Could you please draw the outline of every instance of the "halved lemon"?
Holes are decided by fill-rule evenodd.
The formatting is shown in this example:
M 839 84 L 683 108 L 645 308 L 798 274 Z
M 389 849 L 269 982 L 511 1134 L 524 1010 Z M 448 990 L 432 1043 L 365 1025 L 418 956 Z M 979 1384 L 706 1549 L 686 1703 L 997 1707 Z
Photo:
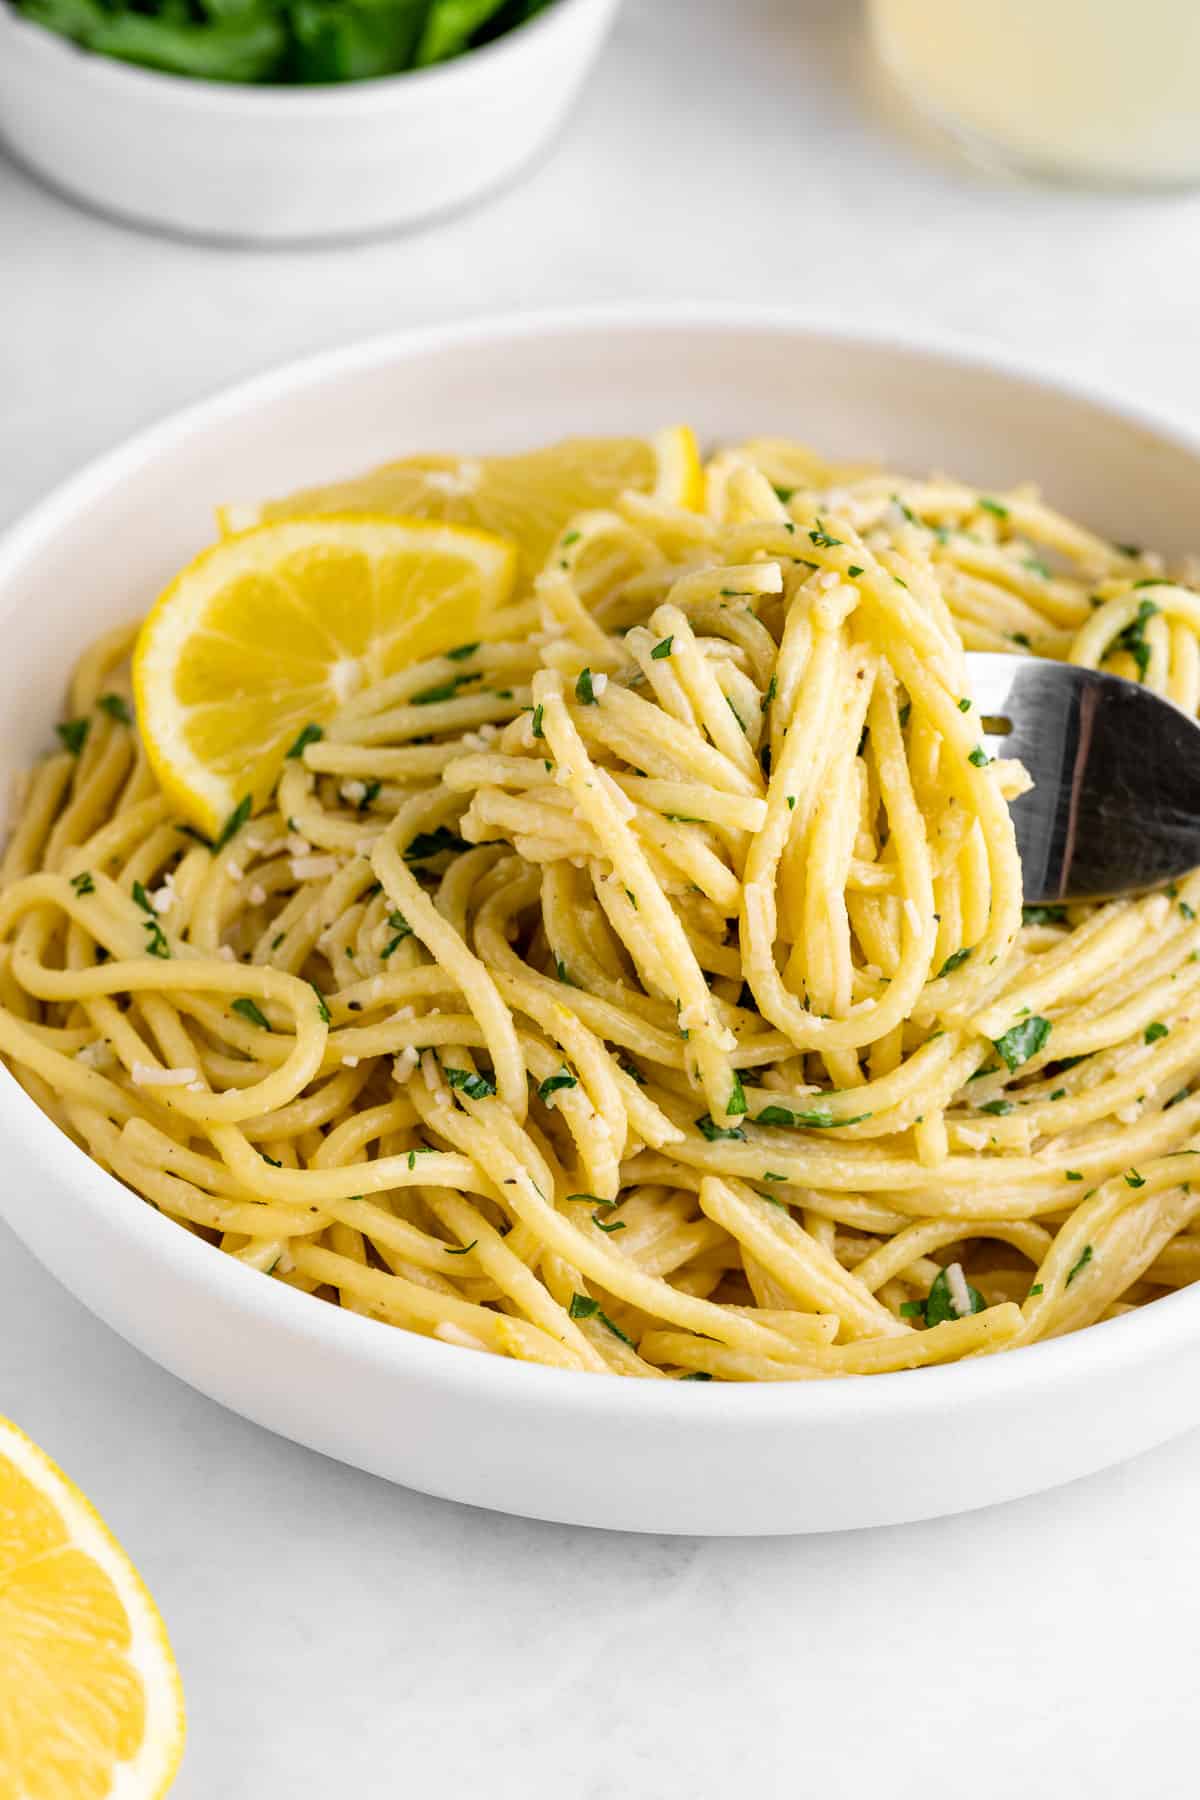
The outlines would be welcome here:
M 703 497 L 702 469 L 695 436 L 687 426 L 675 426 L 649 438 L 573 438 L 534 452 L 488 457 L 420 455 L 389 463 L 343 482 L 306 489 L 279 499 L 218 509 L 221 527 L 227 534 L 286 517 L 362 511 L 447 520 L 482 528 L 513 540 L 519 547 L 525 577 L 539 570 L 559 533 L 576 512 L 609 506 L 626 488 L 653 495 L 668 503 L 697 510 Z
M 361 687 L 414 662 L 485 634 L 487 618 L 512 592 L 517 554 L 511 544 L 473 529 L 414 520 L 330 517 L 279 522 L 221 541 L 195 558 L 160 596 L 141 629 L 133 656 L 133 682 L 141 732 L 152 767 L 168 797 L 188 819 L 213 835 L 247 795 L 261 802 L 270 792 L 289 746 L 308 722 L 322 724 Z
M 161 1619 L 134 1566 L 85 1497 L 34 1443 L 13 1424 L 0 1419 L 0 1794 L 22 1800 L 157 1800 L 171 1786 L 182 1752 L 185 1728 L 181 1681 Z

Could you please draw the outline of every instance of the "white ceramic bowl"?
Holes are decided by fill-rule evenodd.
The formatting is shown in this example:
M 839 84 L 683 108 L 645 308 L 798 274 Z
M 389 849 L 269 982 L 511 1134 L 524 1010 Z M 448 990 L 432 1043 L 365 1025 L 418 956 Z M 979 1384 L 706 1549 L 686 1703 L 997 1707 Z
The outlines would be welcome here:
M 268 1427 L 375 1473 L 436 1494 L 536 1517 L 627 1529 L 692 1533 L 784 1533 L 895 1522 L 982 1505 L 1062 1482 L 1133 1454 L 1200 1420 L 1200 1291 L 1186 1291 L 1074 1337 L 957 1366 L 821 1384 L 742 1385 L 647 1383 L 544 1370 L 445 1345 L 341 1312 L 250 1271 L 178 1228 L 100 1170 L 0 1075 L 0 1123 L 8 1166 L 0 1206 L 29 1247 L 87 1305 L 144 1352 L 207 1394 Z M 1057 502 L 1114 537 L 1180 551 L 1193 542 L 1200 511 L 1200 436 L 996 358 L 804 325 L 789 317 L 674 308 L 535 317 L 395 337 L 302 363 L 229 392 L 141 436 L 70 481 L 0 546 L 0 778 L 47 744 L 73 647 L 146 606 L 160 584 L 211 535 L 210 503 L 282 489 L 410 449 L 531 446 L 569 432 L 640 430 L 687 418 L 709 439 L 773 432 L 798 434 L 836 456 L 879 455 L 919 472 L 938 465 L 989 486 L 1039 477 Z
M 211 83 L 165 75 L 88 53 L 20 17 L 0 0 L 0 132 L 20 160 L 63 191 L 103 211 L 171 231 L 235 241 L 292 242 L 359 236 L 419 224 L 503 185 L 544 146 L 566 116 L 615 16 L 618 0 L 561 0 L 496 42 L 438 67 L 370 81 L 317 87 L 264 87 Z

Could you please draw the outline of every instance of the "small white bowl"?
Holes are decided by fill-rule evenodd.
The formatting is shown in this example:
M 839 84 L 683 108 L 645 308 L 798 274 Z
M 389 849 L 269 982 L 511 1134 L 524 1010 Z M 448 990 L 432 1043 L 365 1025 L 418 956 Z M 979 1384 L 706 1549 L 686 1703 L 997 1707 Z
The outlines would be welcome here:
M 655 1532 L 750 1534 L 856 1527 L 933 1516 L 1037 1491 L 1124 1458 L 1200 1421 L 1200 1289 L 1189 1289 L 1071 1337 L 950 1367 L 820 1383 L 741 1385 L 644 1382 L 535 1368 L 443 1344 L 336 1309 L 244 1268 L 150 1208 L 77 1149 L 6 1074 L 0 1075 L 1 1209 L 28 1246 L 77 1297 L 141 1350 L 196 1387 L 263 1425 L 382 1476 L 459 1501 L 560 1521 Z M 617 308 L 415 332 L 304 362 L 235 389 L 135 439 L 68 483 L 0 545 L 0 782 L 49 743 L 72 655 L 94 635 L 142 610 L 178 565 L 212 536 L 212 503 L 267 493 L 429 445 L 484 449 L 536 445 L 573 432 L 639 431 L 687 418 L 707 441 L 790 432 L 841 458 L 880 457 L 918 473 L 939 466 L 986 486 L 1037 478 L 1057 503 L 1111 536 L 1183 552 L 1200 519 L 1200 434 L 1004 358 L 801 323 L 785 315 L 678 308 Z
M 349 238 L 420 224 L 503 185 L 543 147 L 565 118 L 613 20 L 619 0 L 561 0 L 493 43 L 439 66 L 380 79 L 315 87 L 251 86 L 206 82 L 149 71 L 88 52 L 21 17 L 0 0 L 0 133 L 18 158 L 59 189 L 105 212 L 170 231 L 223 240 L 280 243 Z

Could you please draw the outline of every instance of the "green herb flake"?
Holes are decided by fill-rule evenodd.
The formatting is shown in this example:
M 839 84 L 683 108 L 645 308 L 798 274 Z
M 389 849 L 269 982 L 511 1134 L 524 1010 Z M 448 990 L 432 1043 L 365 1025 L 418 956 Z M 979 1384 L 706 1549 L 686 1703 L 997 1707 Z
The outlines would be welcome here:
M 760 704 L 760 712 L 765 713 L 776 697 L 777 693 L 777 677 L 773 674 L 770 679 L 767 689 Z
M 322 726 L 315 722 L 310 721 L 304 725 L 297 738 L 286 753 L 286 760 L 299 760 L 303 755 L 304 751 L 309 744 L 319 741 L 324 737 L 324 731 Z
M 848 577 L 852 579 L 863 576 L 864 570 L 860 565 L 850 564 L 847 570 Z
M 445 1253 L 458 1256 L 464 1256 L 476 1248 L 479 1240 L 474 1238 L 470 1243 L 460 1247 L 455 1247 L 445 1246 Z
M 126 700 L 119 694 L 111 692 L 100 696 L 97 705 L 114 721 L 127 726 L 132 726 L 134 722 L 131 710 Z
M 134 901 L 143 911 L 154 916 L 155 910 L 148 898 L 146 891 L 141 882 L 135 880 L 132 884 L 131 892 Z
M 983 1104 L 977 1109 L 979 1112 L 995 1116 L 1005 1116 L 1015 1111 L 1014 1102 L 1001 1098 Z
M 967 760 L 974 766 L 980 768 L 988 766 L 991 759 L 982 746 L 977 746 L 970 752 Z
M 446 651 L 445 655 L 448 660 L 457 662 L 464 661 L 474 654 L 479 648 L 481 644 L 477 641 L 460 645 Z
M 1139 604 L 1136 616 L 1114 639 L 1109 653 L 1123 651 L 1131 656 L 1137 668 L 1139 679 L 1144 680 L 1148 671 L 1151 654 L 1151 648 L 1145 636 L 1145 625 L 1160 609 L 1151 600 L 1143 599 Z
M 831 536 L 825 529 L 819 517 L 816 522 L 817 529 L 808 531 L 809 540 L 815 547 L 826 548 L 840 547 L 844 541 Z
M 746 729 L 745 721 L 742 718 L 732 700 L 729 696 L 725 696 L 726 702 L 729 709 L 741 730 L 745 733 Z
M 531 723 L 531 734 L 536 740 L 544 737 L 543 723 L 544 711 L 544 705 L 540 703 L 533 708 Z
M 1091 1245 L 1087 1244 L 1076 1262 L 1067 1274 L 1065 1285 L 1068 1289 L 1074 1280 L 1093 1259 L 1093 1249 Z
M 1149 1045 L 1169 1035 L 1169 1027 L 1162 1022 L 1156 1021 L 1147 1026 L 1144 1033 L 1144 1042 Z
M 1022 925 L 1062 925 L 1067 923 L 1067 914 L 1065 906 L 1052 904 L 1050 905 L 1027 905 L 1022 908 Z
M 1188 902 L 1181 900 L 1179 902 L 1179 910 L 1184 919 L 1190 922 L 1196 918 L 1196 913 L 1194 908 L 1190 906 Z
M 224 849 L 250 818 L 252 799 L 247 794 L 238 804 L 228 817 L 213 845 L 214 855 Z
M 259 1006 L 252 998 L 244 997 L 233 1000 L 231 1004 L 231 1010 L 237 1013 L 253 1024 L 264 1030 L 270 1032 L 272 1027 Z
M 409 862 L 419 862 L 429 860 L 445 852 L 455 853 L 468 849 L 466 841 L 445 826 L 438 826 L 434 831 L 419 833 L 411 840 L 404 853 L 404 861 Z
M 622 1230 L 626 1229 L 626 1222 L 622 1220 L 605 1223 L 598 1214 L 592 1214 L 592 1222 L 598 1229 L 607 1234 L 613 1234 Z
M 1131 1169 L 1124 1174 L 1124 1179 L 1127 1185 L 1133 1189 L 1138 1189 L 1144 1186 L 1146 1178 L 1139 1173 L 1136 1169 Z
M 156 918 L 150 918 L 143 922 L 148 936 L 146 948 L 148 954 L 159 959 L 170 959 L 171 951 L 164 933 Z
M 95 884 L 91 872 L 85 870 L 70 879 L 70 885 L 77 895 L 82 897 L 95 893 Z
M 564 1064 L 561 1071 L 548 1077 L 539 1084 L 537 1091 L 539 1099 L 549 1106 L 552 1102 L 552 1097 L 557 1091 L 575 1088 L 578 1084 L 577 1078 L 571 1074 Z
M 938 972 L 939 979 L 952 973 L 964 964 L 972 953 L 972 947 L 963 947 L 954 952 L 946 958 Z
M 1040 1283 L 1036 1283 L 1030 1287 L 1028 1294 L 1029 1298 L 1035 1297 L 1044 1293 L 1044 1284 Z
M 268 1165 L 277 1169 L 281 1169 L 283 1165 L 282 1161 L 272 1158 L 264 1151 L 259 1151 L 260 1156 Z
M 1038 1053 L 1045 1045 L 1051 1033 L 1051 1022 L 1043 1016 L 1034 1014 L 1022 1020 L 994 1042 L 994 1047 L 1010 1071 L 1014 1071 Z
M 768 1170 L 764 1171 L 760 1179 L 767 1182 L 786 1182 L 789 1178 L 786 1174 Z
M 322 1022 L 328 1025 L 331 1021 L 331 1015 L 324 996 L 312 981 L 308 983 L 317 1001 L 318 1015 Z
M 725 1108 L 726 1116 L 743 1116 L 748 1110 L 743 1086 L 740 1077 L 735 1073 L 730 1096 Z
M 706 1114 L 694 1122 L 705 1139 L 710 1142 L 729 1140 L 744 1141 L 746 1135 L 744 1130 L 739 1127 L 728 1128 L 719 1126 L 713 1121 L 710 1115 Z
M 568 1309 L 569 1317 L 576 1320 L 594 1319 L 622 1341 L 633 1348 L 632 1340 L 601 1310 L 598 1301 L 576 1292 L 572 1296 Z
M 863 1122 L 872 1116 L 869 1112 L 851 1117 L 839 1118 L 834 1117 L 828 1106 L 819 1104 L 815 1107 L 801 1110 L 795 1110 L 772 1104 L 763 1109 L 753 1120 L 757 1124 L 824 1129 L 844 1127 Z
M 447 1068 L 445 1072 L 447 1081 L 452 1089 L 461 1090 L 471 1099 L 480 1100 L 496 1095 L 496 1086 L 494 1080 L 482 1074 L 477 1074 L 461 1068 Z
M 78 756 L 82 750 L 90 727 L 90 721 L 86 716 L 57 724 L 55 730 L 64 748 L 73 755 Z
M 566 965 L 560 957 L 555 957 L 556 972 L 558 980 L 565 985 L 573 987 L 578 986 L 571 977 Z
M 980 509 L 999 519 L 1007 519 L 1010 515 L 1008 507 L 991 497 L 980 495 L 978 499 L 978 505 Z
M 578 677 L 575 686 L 575 696 L 580 703 L 586 705 L 596 704 L 592 675 L 590 668 L 584 668 Z
M 1082 1181 L 1084 1178 L 1083 1173 L 1075 1170 L 1067 1170 L 1063 1172 L 1066 1180 L 1074 1182 Z
M 930 1326 L 979 1313 L 985 1309 L 985 1303 L 981 1294 L 970 1283 L 965 1283 L 969 1302 L 969 1312 L 965 1314 L 958 1311 L 950 1287 L 947 1272 L 944 1268 L 933 1281 L 925 1306 L 926 1323 Z
M 965 714 L 970 710 L 972 703 L 970 698 L 965 696 L 958 698 L 957 705 L 959 711 Z
M 673 639 L 673 634 L 655 644 L 651 651 L 651 660 L 662 660 L 670 657 L 672 653 Z

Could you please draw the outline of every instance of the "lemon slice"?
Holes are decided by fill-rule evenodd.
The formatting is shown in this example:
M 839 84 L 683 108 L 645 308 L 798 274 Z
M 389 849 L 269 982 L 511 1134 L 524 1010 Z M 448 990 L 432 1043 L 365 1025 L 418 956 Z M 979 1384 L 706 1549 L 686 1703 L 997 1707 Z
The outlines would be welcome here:
M 88 1501 L 38 1447 L 13 1424 L 0 1419 L 0 1791 L 27 1800 L 106 1800 L 154 1800 L 170 1787 L 184 1746 L 184 1707 L 179 1675 L 160 1617 L 134 1566 Z
M 446 524 L 386 518 L 329 518 L 280 521 L 222 541 L 194 559 L 159 598 L 139 633 L 133 660 L 133 683 L 142 735 L 152 767 L 168 797 L 188 819 L 213 835 L 247 795 L 260 802 L 269 794 L 289 746 L 308 722 L 322 723 L 361 687 L 411 663 L 484 634 L 486 617 L 512 593 L 516 556 L 512 545 L 478 531 Z
M 521 552 L 522 572 L 527 578 L 540 569 L 559 533 L 576 512 L 609 506 L 626 488 L 653 495 L 669 504 L 696 510 L 703 500 L 703 476 L 695 436 L 687 426 L 675 426 L 649 439 L 629 438 L 570 439 L 530 453 L 478 458 L 426 454 L 396 461 L 340 483 L 303 490 L 281 499 L 218 509 L 221 530 L 230 533 L 280 518 L 361 511 L 445 520 L 482 528 L 513 540 Z

